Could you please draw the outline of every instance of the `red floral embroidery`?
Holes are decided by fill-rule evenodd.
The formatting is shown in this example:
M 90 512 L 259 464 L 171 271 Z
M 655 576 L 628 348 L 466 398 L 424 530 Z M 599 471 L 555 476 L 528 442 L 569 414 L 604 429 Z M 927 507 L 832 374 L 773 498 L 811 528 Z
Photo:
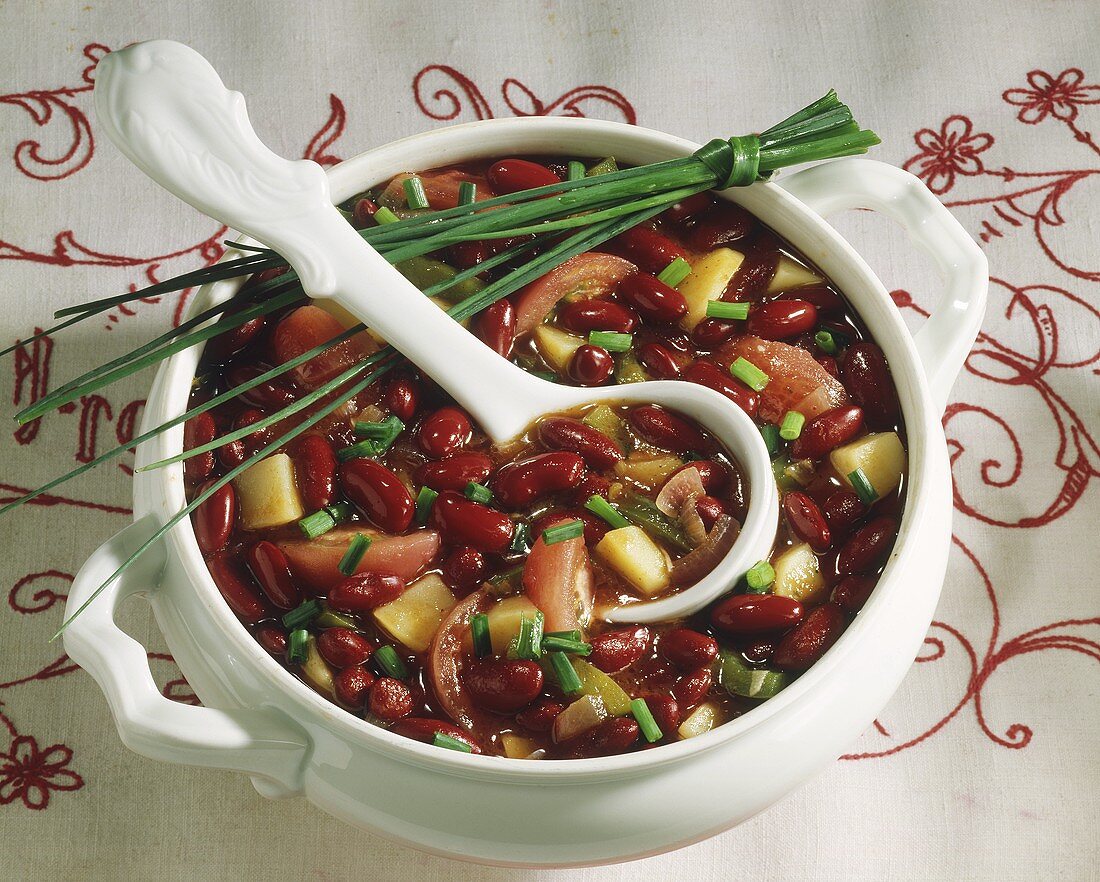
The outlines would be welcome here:
M 73 791 L 83 787 L 84 782 L 81 776 L 67 767 L 72 758 L 72 750 L 63 744 L 54 744 L 40 751 L 36 740 L 32 736 L 19 735 L 13 738 L 9 751 L 5 754 L 0 754 L 0 805 L 7 805 L 20 798 L 26 807 L 33 810 L 44 810 L 49 804 L 51 790 L 62 791 Z
M 1084 75 L 1079 68 L 1070 68 L 1063 71 L 1055 78 L 1045 71 L 1035 70 L 1028 73 L 1027 80 L 1031 88 L 1008 89 L 1001 95 L 1006 102 L 1022 108 L 1016 116 L 1021 122 L 1033 125 L 1043 121 L 1049 114 L 1062 121 L 1071 121 L 1076 119 L 1080 105 L 1100 103 L 1100 85 L 1081 85 Z
M 964 116 L 957 115 L 946 118 L 938 133 L 930 129 L 921 129 L 914 135 L 914 140 L 922 152 L 906 161 L 904 167 L 923 179 L 931 190 L 937 194 L 947 193 L 954 185 L 956 175 L 979 175 L 985 170 L 979 155 L 994 144 L 993 136 L 985 132 L 974 133 L 971 120 Z

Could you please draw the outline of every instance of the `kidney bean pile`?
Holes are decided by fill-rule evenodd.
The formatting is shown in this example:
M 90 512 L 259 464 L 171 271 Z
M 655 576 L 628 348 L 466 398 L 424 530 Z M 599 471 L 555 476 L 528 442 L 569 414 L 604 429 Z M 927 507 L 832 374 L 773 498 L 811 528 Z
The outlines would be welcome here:
M 756 420 L 771 451 L 781 502 L 781 527 L 774 551 L 713 606 L 691 619 L 627 628 L 603 621 L 601 610 L 679 590 L 705 575 L 733 543 L 747 503 L 738 467 L 699 426 L 675 412 L 651 405 L 598 406 L 542 418 L 523 438 L 496 448 L 450 397 L 405 362 L 355 397 L 333 393 L 340 406 L 317 425 L 216 492 L 192 516 L 197 542 L 228 605 L 269 654 L 326 698 L 380 726 L 438 747 L 519 758 L 581 758 L 634 751 L 702 734 L 774 695 L 824 654 L 866 602 L 893 546 L 904 497 L 904 428 L 887 362 L 837 288 L 746 210 L 707 193 L 689 198 L 598 249 L 578 256 L 471 320 L 469 329 L 500 355 L 558 382 L 589 386 L 667 378 L 702 384 L 726 396 Z M 337 336 L 350 322 L 318 305 L 302 304 L 251 321 L 211 341 L 203 356 L 191 403 L 196 404 Z M 364 332 L 185 424 L 185 448 L 193 448 L 273 414 L 379 349 L 379 340 Z M 569 164 L 557 158 L 511 158 L 419 173 L 431 209 L 455 206 L 462 182 L 475 183 L 479 199 L 561 181 Z M 184 463 L 189 497 L 316 410 L 307 410 Z M 485 240 L 398 265 L 420 288 L 476 265 L 511 244 Z M 409 213 L 402 176 L 343 205 L 355 226 L 373 225 L 380 206 L 402 217 Z M 498 268 L 453 289 L 457 300 L 507 268 Z

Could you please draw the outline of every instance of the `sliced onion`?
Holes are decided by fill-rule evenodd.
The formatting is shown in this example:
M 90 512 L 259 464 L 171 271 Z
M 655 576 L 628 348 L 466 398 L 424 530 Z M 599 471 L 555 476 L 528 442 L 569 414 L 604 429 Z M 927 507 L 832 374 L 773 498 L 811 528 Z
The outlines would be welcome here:
M 671 477 L 664 485 L 655 500 L 656 507 L 663 513 L 671 517 L 679 516 L 687 499 L 693 496 L 698 497 L 706 494 L 698 468 L 692 467 L 685 467 Z
M 694 547 L 699 547 L 706 541 L 707 535 L 706 528 L 697 508 L 697 502 L 701 495 L 693 495 L 685 499 L 680 511 L 679 520 L 689 540 Z
M 711 572 L 721 559 L 729 552 L 739 535 L 740 525 L 737 521 L 727 515 L 721 515 L 703 545 L 676 561 L 673 565 L 671 573 L 672 584 L 678 586 L 692 585 Z
M 461 675 L 464 664 L 463 655 L 463 642 L 473 617 L 488 610 L 495 600 L 485 588 L 474 592 L 455 606 L 442 621 L 430 644 L 426 660 L 426 665 L 431 685 L 441 708 L 455 723 L 470 731 L 474 729 L 481 717 L 462 686 Z
M 602 700 L 598 696 L 586 695 L 571 704 L 555 718 L 552 730 L 552 738 L 556 744 L 570 739 L 594 727 L 608 717 L 608 712 Z

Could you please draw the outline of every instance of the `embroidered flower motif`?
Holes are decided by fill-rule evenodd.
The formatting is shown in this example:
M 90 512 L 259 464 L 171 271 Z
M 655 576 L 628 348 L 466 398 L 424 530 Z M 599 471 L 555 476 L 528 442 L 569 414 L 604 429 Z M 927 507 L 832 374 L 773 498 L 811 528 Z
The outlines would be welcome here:
M 955 115 L 946 119 L 938 132 L 924 128 L 914 135 L 914 140 L 922 152 L 906 161 L 904 168 L 911 171 L 926 182 L 931 191 L 941 196 L 953 187 L 956 174 L 969 176 L 981 174 L 985 169 L 978 155 L 988 149 L 994 142 L 993 136 L 983 132 L 974 133 L 972 122 L 967 117 Z
M 50 790 L 67 791 L 77 790 L 84 786 L 82 777 L 66 767 L 72 758 L 72 750 L 65 745 L 55 744 L 41 751 L 32 736 L 16 736 L 13 740 L 8 753 L 0 753 L 0 805 L 6 805 L 20 798 L 28 809 L 36 810 L 45 809 L 49 802 Z
M 1025 124 L 1037 124 L 1050 115 L 1060 120 L 1071 121 L 1077 117 L 1079 105 L 1100 103 L 1100 85 L 1080 85 L 1084 74 L 1079 68 L 1069 68 L 1060 73 L 1056 79 L 1042 70 L 1033 70 L 1026 76 L 1031 89 L 1018 88 L 1006 90 L 1002 96 L 1006 102 L 1022 108 L 1016 117 Z

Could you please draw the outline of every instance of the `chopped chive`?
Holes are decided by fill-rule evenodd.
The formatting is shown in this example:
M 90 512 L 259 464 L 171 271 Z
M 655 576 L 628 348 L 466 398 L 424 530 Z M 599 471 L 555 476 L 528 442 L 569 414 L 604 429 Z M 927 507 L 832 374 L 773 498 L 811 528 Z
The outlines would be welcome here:
M 349 446 L 336 451 L 336 457 L 339 462 L 344 462 L 358 458 L 367 458 L 375 456 L 379 454 L 378 445 L 376 441 L 368 438 Z
M 315 599 L 311 599 L 304 602 L 294 609 L 286 613 L 282 618 L 282 622 L 285 628 L 291 630 L 303 627 L 311 623 L 321 613 L 323 608 L 321 602 Z
M 466 498 L 479 503 L 488 503 L 493 497 L 493 493 L 489 488 L 482 484 L 471 481 L 467 485 L 464 491 Z
M 584 505 L 584 508 L 607 522 L 612 528 L 617 529 L 629 526 L 630 522 L 613 506 L 605 498 L 593 494 Z
M 829 355 L 835 355 L 838 351 L 838 346 L 833 334 L 827 330 L 820 330 L 815 333 L 814 338 L 816 345 L 824 352 Z
M 338 566 L 339 571 L 346 576 L 354 575 L 366 552 L 370 548 L 372 541 L 370 537 L 362 533 L 357 533 L 351 541 Z
M 573 181 L 583 179 L 586 175 L 586 169 L 584 163 L 575 160 L 568 163 L 568 180 Z
M 395 416 L 391 415 L 381 422 L 358 421 L 354 423 L 353 428 L 356 434 L 364 436 L 364 440 L 341 450 L 337 452 L 337 457 L 340 461 L 363 456 L 378 456 L 387 451 L 404 429 L 404 423 Z
M 427 523 L 432 507 L 439 494 L 434 490 L 424 485 L 420 490 L 416 498 L 415 507 L 415 520 L 418 525 L 423 526 Z
M 548 658 L 561 690 L 567 695 L 575 694 L 581 691 L 583 684 L 565 653 L 559 652 L 550 652 Z
M 682 257 L 677 257 L 666 266 L 657 276 L 658 280 L 671 287 L 675 287 L 687 277 L 691 272 L 691 266 L 689 262 Z
M 792 441 L 798 438 L 805 423 L 805 416 L 801 413 L 797 411 L 789 411 L 784 414 L 779 427 L 779 434 L 781 438 L 788 441 Z
M 303 518 L 298 521 L 298 525 L 305 536 L 309 539 L 313 539 L 327 532 L 335 527 L 336 523 L 327 510 L 322 509 Z
M 706 317 L 728 320 L 746 320 L 749 314 L 750 304 L 746 302 L 728 302 L 715 300 L 708 302 L 706 309 Z
M 591 331 L 588 341 L 591 345 L 601 347 L 611 352 L 624 352 L 630 350 L 632 343 L 632 335 L 624 333 L 601 331 Z
M 544 635 L 540 646 L 543 651 L 558 651 L 573 655 L 588 656 L 592 650 L 591 644 L 575 639 L 560 636 Z
M 383 440 L 400 433 L 404 428 L 404 424 L 396 415 L 391 415 L 381 422 L 356 421 L 353 426 L 355 433 L 370 439 Z
M 382 645 L 373 654 L 374 661 L 385 674 L 397 679 L 405 679 L 408 675 L 408 671 L 404 661 L 398 655 L 393 646 L 389 645 Z
M 534 615 L 530 617 L 525 616 L 521 617 L 518 637 L 516 642 L 515 653 L 516 658 L 528 660 L 538 660 L 542 654 L 542 647 L 544 618 L 541 611 L 536 611 Z
M 768 451 L 770 457 L 774 458 L 780 453 L 780 439 L 779 428 L 772 424 L 766 424 L 759 427 L 760 432 Z
M 304 629 L 300 628 L 291 631 L 288 640 L 288 662 L 295 664 L 301 664 L 306 661 L 308 654 L 308 648 L 309 632 Z
M 434 746 L 466 753 L 472 753 L 472 747 L 466 742 L 441 732 L 436 732 L 433 737 L 432 743 Z
M 652 714 L 645 699 L 638 698 L 632 700 L 630 704 L 632 714 L 638 723 L 643 735 L 650 744 L 662 739 L 663 735 Z
M 550 545 L 576 538 L 583 536 L 584 525 L 582 520 L 577 519 L 569 522 L 564 523 L 545 529 L 542 533 L 543 540 L 546 545 Z
M 574 630 L 562 631 L 546 632 L 544 637 L 551 637 L 568 639 L 573 641 L 582 642 L 582 632 L 578 629 L 572 629 Z
M 477 657 L 482 658 L 492 655 L 492 644 L 488 616 L 484 614 L 476 614 L 471 620 L 471 628 L 474 651 Z
M 770 377 L 743 357 L 738 357 L 733 363 L 730 368 L 731 375 L 740 380 L 753 390 L 758 392 L 763 390 L 770 381 Z
M 464 206 L 471 205 L 476 201 L 477 189 L 476 183 L 469 181 L 463 181 L 459 184 L 458 195 L 458 206 Z
M 548 382 L 557 383 L 559 379 L 558 374 L 550 371 L 534 370 L 528 372 L 533 376 L 537 377 Z
M 512 539 L 510 543 L 508 551 L 512 554 L 523 554 L 527 553 L 531 545 L 530 527 L 524 522 L 516 522 L 514 529 Z
M 385 206 L 381 206 L 374 212 L 373 217 L 377 224 L 384 225 L 399 222 L 400 220 L 392 210 Z
M 425 209 L 431 207 L 421 180 L 418 176 L 412 176 L 405 179 L 403 183 L 403 187 L 407 204 L 410 209 Z
M 762 560 L 752 566 L 746 573 L 745 578 L 748 586 L 755 593 L 767 588 L 774 583 L 775 577 L 775 571 L 771 564 L 766 560 Z
M 861 468 L 857 468 L 847 476 L 860 501 L 867 505 L 871 505 L 877 500 L 878 496 L 877 492 L 866 475 Z

